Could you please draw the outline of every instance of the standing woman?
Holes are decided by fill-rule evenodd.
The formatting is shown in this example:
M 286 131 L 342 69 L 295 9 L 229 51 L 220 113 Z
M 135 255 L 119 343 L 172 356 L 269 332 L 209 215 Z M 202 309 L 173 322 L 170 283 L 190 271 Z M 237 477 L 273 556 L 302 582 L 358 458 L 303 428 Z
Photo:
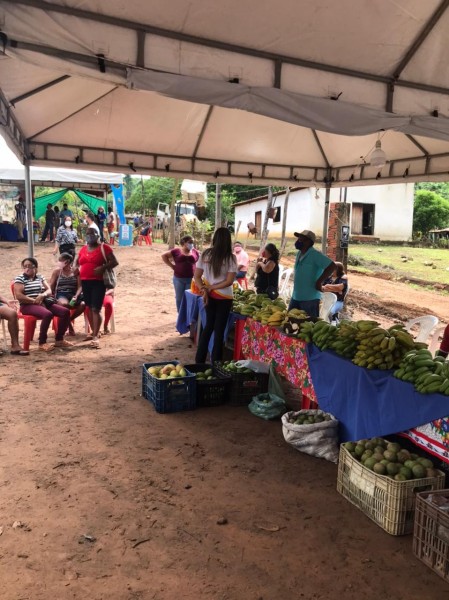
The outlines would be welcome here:
M 272 300 L 278 297 L 279 273 L 279 252 L 274 244 L 270 243 L 266 245 L 261 258 L 258 258 L 257 263 L 255 285 L 257 293 L 266 293 Z
M 187 235 L 180 239 L 180 248 L 174 248 L 162 254 L 161 258 L 173 271 L 173 282 L 175 293 L 177 311 L 179 312 L 182 299 L 186 290 L 190 290 L 191 283 L 195 269 L 195 265 L 199 258 L 199 254 L 194 247 L 193 238 Z
M 211 247 L 204 251 L 197 264 L 194 274 L 195 284 L 202 293 L 205 305 L 206 315 L 206 325 L 200 336 L 195 360 L 198 364 L 206 362 L 209 342 L 213 332 L 214 334 L 214 343 L 211 358 L 213 362 L 222 359 L 224 334 L 229 314 L 232 308 L 233 296 L 233 284 L 237 270 L 237 262 L 232 250 L 231 235 L 228 229 L 224 227 L 219 227 L 214 234 Z
M 118 262 L 110 246 L 104 243 L 99 244 L 99 234 L 95 229 L 88 227 L 86 235 L 86 245 L 82 247 L 77 258 L 84 300 L 85 304 L 89 309 L 89 319 L 92 331 L 92 339 L 90 347 L 96 349 L 100 349 L 99 338 L 99 333 L 102 321 L 101 311 L 106 291 L 106 287 L 103 280 L 103 275 L 107 267 L 111 269 L 118 266 Z
M 37 273 L 38 263 L 36 259 L 30 257 L 23 260 L 21 264 L 24 272 L 16 277 L 14 283 L 14 292 L 15 298 L 19 301 L 22 314 L 33 316 L 41 320 L 39 339 L 39 349 L 47 352 L 52 350 L 56 347 L 67 348 L 72 347 L 73 344 L 63 339 L 70 322 L 70 310 L 56 303 L 51 294 L 51 289 L 44 276 Z M 55 345 L 47 344 L 47 336 L 48 330 L 54 316 L 58 316 L 58 325 L 55 337 Z
M 58 248 L 60 254 L 65 253 L 69 253 L 75 258 L 75 253 L 76 243 L 78 242 L 78 238 L 76 233 L 73 229 L 72 218 L 66 215 L 63 225 L 58 228 L 55 240 L 55 246 L 53 252 L 54 256 L 58 252 Z

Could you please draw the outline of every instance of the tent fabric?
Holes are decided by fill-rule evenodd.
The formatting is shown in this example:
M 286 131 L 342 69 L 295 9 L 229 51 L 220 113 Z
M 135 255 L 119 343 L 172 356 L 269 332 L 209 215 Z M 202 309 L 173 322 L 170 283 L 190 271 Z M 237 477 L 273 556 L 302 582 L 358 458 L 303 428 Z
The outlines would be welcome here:
M 36 220 L 45 215 L 46 210 L 49 203 L 53 206 L 62 199 L 69 190 L 67 189 L 63 189 L 43 196 L 35 197 L 34 202 L 34 216 Z
M 369 0 L 345 0 L 280 0 L 274 3 L 263 0 L 230 0 L 217 6 L 203 0 L 163 0 L 134 0 L 132 12 L 123 0 L 0 0 L 2 30 L 7 36 L 5 54 L 0 61 L 0 128 L 12 150 L 35 166 L 71 167 L 126 173 L 166 175 L 206 181 L 290 185 L 359 185 L 426 180 L 447 180 L 449 169 L 449 61 L 449 3 L 445 0 L 413 0 L 376 3 Z M 369 166 L 369 156 L 379 136 L 389 162 L 381 169 Z
M 31 179 L 35 185 L 42 185 L 46 182 L 57 182 L 71 184 L 86 184 L 107 185 L 118 184 L 122 183 L 122 175 L 115 173 L 107 173 L 69 169 L 60 169 L 56 170 L 52 169 L 31 167 Z M 0 168 L 0 181 L 24 181 L 25 177 L 24 168 Z
M 89 210 L 91 212 L 96 215 L 100 206 L 107 212 L 107 203 L 106 201 L 91 195 L 85 193 L 76 189 L 73 190 L 63 189 L 43 196 L 37 197 L 34 200 L 34 211 L 35 219 L 38 219 L 44 215 L 48 204 L 54 205 L 62 199 L 68 191 L 73 191 Z
M 90 212 L 96 215 L 99 207 L 103 208 L 106 213 L 107 211 L 107 202 L 101 199 L 85 193 L 76 189 L 72 191 L 78 196 L 78 197 L 88 208 Z

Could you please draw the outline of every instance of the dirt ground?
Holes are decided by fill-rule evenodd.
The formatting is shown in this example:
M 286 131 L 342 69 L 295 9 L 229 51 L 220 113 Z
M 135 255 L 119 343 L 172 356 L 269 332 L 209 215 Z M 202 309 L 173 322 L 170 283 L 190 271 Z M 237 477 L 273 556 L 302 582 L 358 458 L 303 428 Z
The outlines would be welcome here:
M 0 358 L 0 592 L 1 600 L 179 600 L 283 600 L 287 599 L 402 600 L 449 598 L 449 586 L 412 555 L 412 535 L 398 538 L 387 535 L 336 492 L 337 466 L 296 452 L 284 442 L 279 422 L 263 422 L 241 406 L 213 408 L 160 416 L 140 394 L 142 362 L 177 359 L 186 363 L 194 360 L 194 349 L 188 336 L 179 336 L 174 328 L 176 313 L 170 273 L 159 258 L 163 248 L 118 248 L 119 282 L 116 299 L 116 334 L 102 339 L 102 350 L 89 349 L 78 332 L 75 349 L 44 354 L 33 343 L 30 357 L 22 358 L 5 355 Z M 390 311 L 416 315 L 416 306 L 448 319 L 448 298 L 391 282 L 351 275 L 351 304 L 357 318 L 379 305 Z M 0 291 L 9 295 L 9 281 L 20 272 L 20 260 L 26 256 L 25 245 L 0 243 Z M 49 275 L 54 262 L 49 246 L 38 245 L 36 252 L 42 273 Z

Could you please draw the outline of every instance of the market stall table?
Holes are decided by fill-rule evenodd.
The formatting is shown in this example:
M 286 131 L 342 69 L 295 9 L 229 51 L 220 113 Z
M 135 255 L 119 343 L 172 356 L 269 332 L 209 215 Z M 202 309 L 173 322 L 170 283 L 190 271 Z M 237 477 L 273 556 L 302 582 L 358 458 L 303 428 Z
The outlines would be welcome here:
M 410 429 L 398 434 L 410 440 L 413 444 L 449 464 L 449 416 L 445 416 L 420 426 Z
M 0 223 L 0 240 L 5 241 L 18 242 L 18 232 L 17 228 L 13 225 L 8 223 Z M 27 241 L 27 231 L 28 230 L 24 229 L 24 241 Z
M 278 329 L 268 325 L 264 325 L 252 319 L 248 319 L 242 335 L 242 352 L 245 358 L 273 363 L 278 373 L 282 375 L 293 385 L 299 388 L 307 402 L 316 402 L 316 396 L 308 364 L 306 349 L 306 343 L 299 339 L 288 336 Z
M 440 418 L 449 413 L 449 397 L 439 394 L 424 395 L 417 392 L 412 384 L 400 380 L 394 377 L 391 371 L 370 370 L 357 366 L 350 361 L 328 351 L 321 351 L 313 345 L 308 345 L 308 361 L 314 387 L 320 408 L 334 415 L 340 422 L 340 437 L 342 441 L 355 440 L 398 433 Z

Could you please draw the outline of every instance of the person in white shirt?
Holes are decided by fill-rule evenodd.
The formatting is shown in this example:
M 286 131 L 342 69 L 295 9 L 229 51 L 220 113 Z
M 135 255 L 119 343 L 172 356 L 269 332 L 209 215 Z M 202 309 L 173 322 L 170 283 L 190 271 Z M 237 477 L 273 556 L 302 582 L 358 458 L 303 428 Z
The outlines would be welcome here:
M 95 218 L 93 214 L 93 213 L 90 212 L 86 214 L 86 221 L 88 225 L 88 228 L 92 228 L 95 229 L 99 236 L 101 237 L 99 228 L 96 222 L 95 223 Z
M 229 314 L 232 308 L 233 298 L 233 284 L 237 270 L 237 261 L 232 251 L 231 235 L 228 229 L 224 227 L 220 227 L 215 231 L 212 242 L 212 246 L 203 252 L 197 263 L 194 275 L 195 284 L 203 295 L 206 313 L 206 325 L 201 333 L 195 359 L 197 363 L 206 363 L 209 341 L 214 332 L 214 343 L 211 357 L 212 363 L 222 359 L 224 334 Z

